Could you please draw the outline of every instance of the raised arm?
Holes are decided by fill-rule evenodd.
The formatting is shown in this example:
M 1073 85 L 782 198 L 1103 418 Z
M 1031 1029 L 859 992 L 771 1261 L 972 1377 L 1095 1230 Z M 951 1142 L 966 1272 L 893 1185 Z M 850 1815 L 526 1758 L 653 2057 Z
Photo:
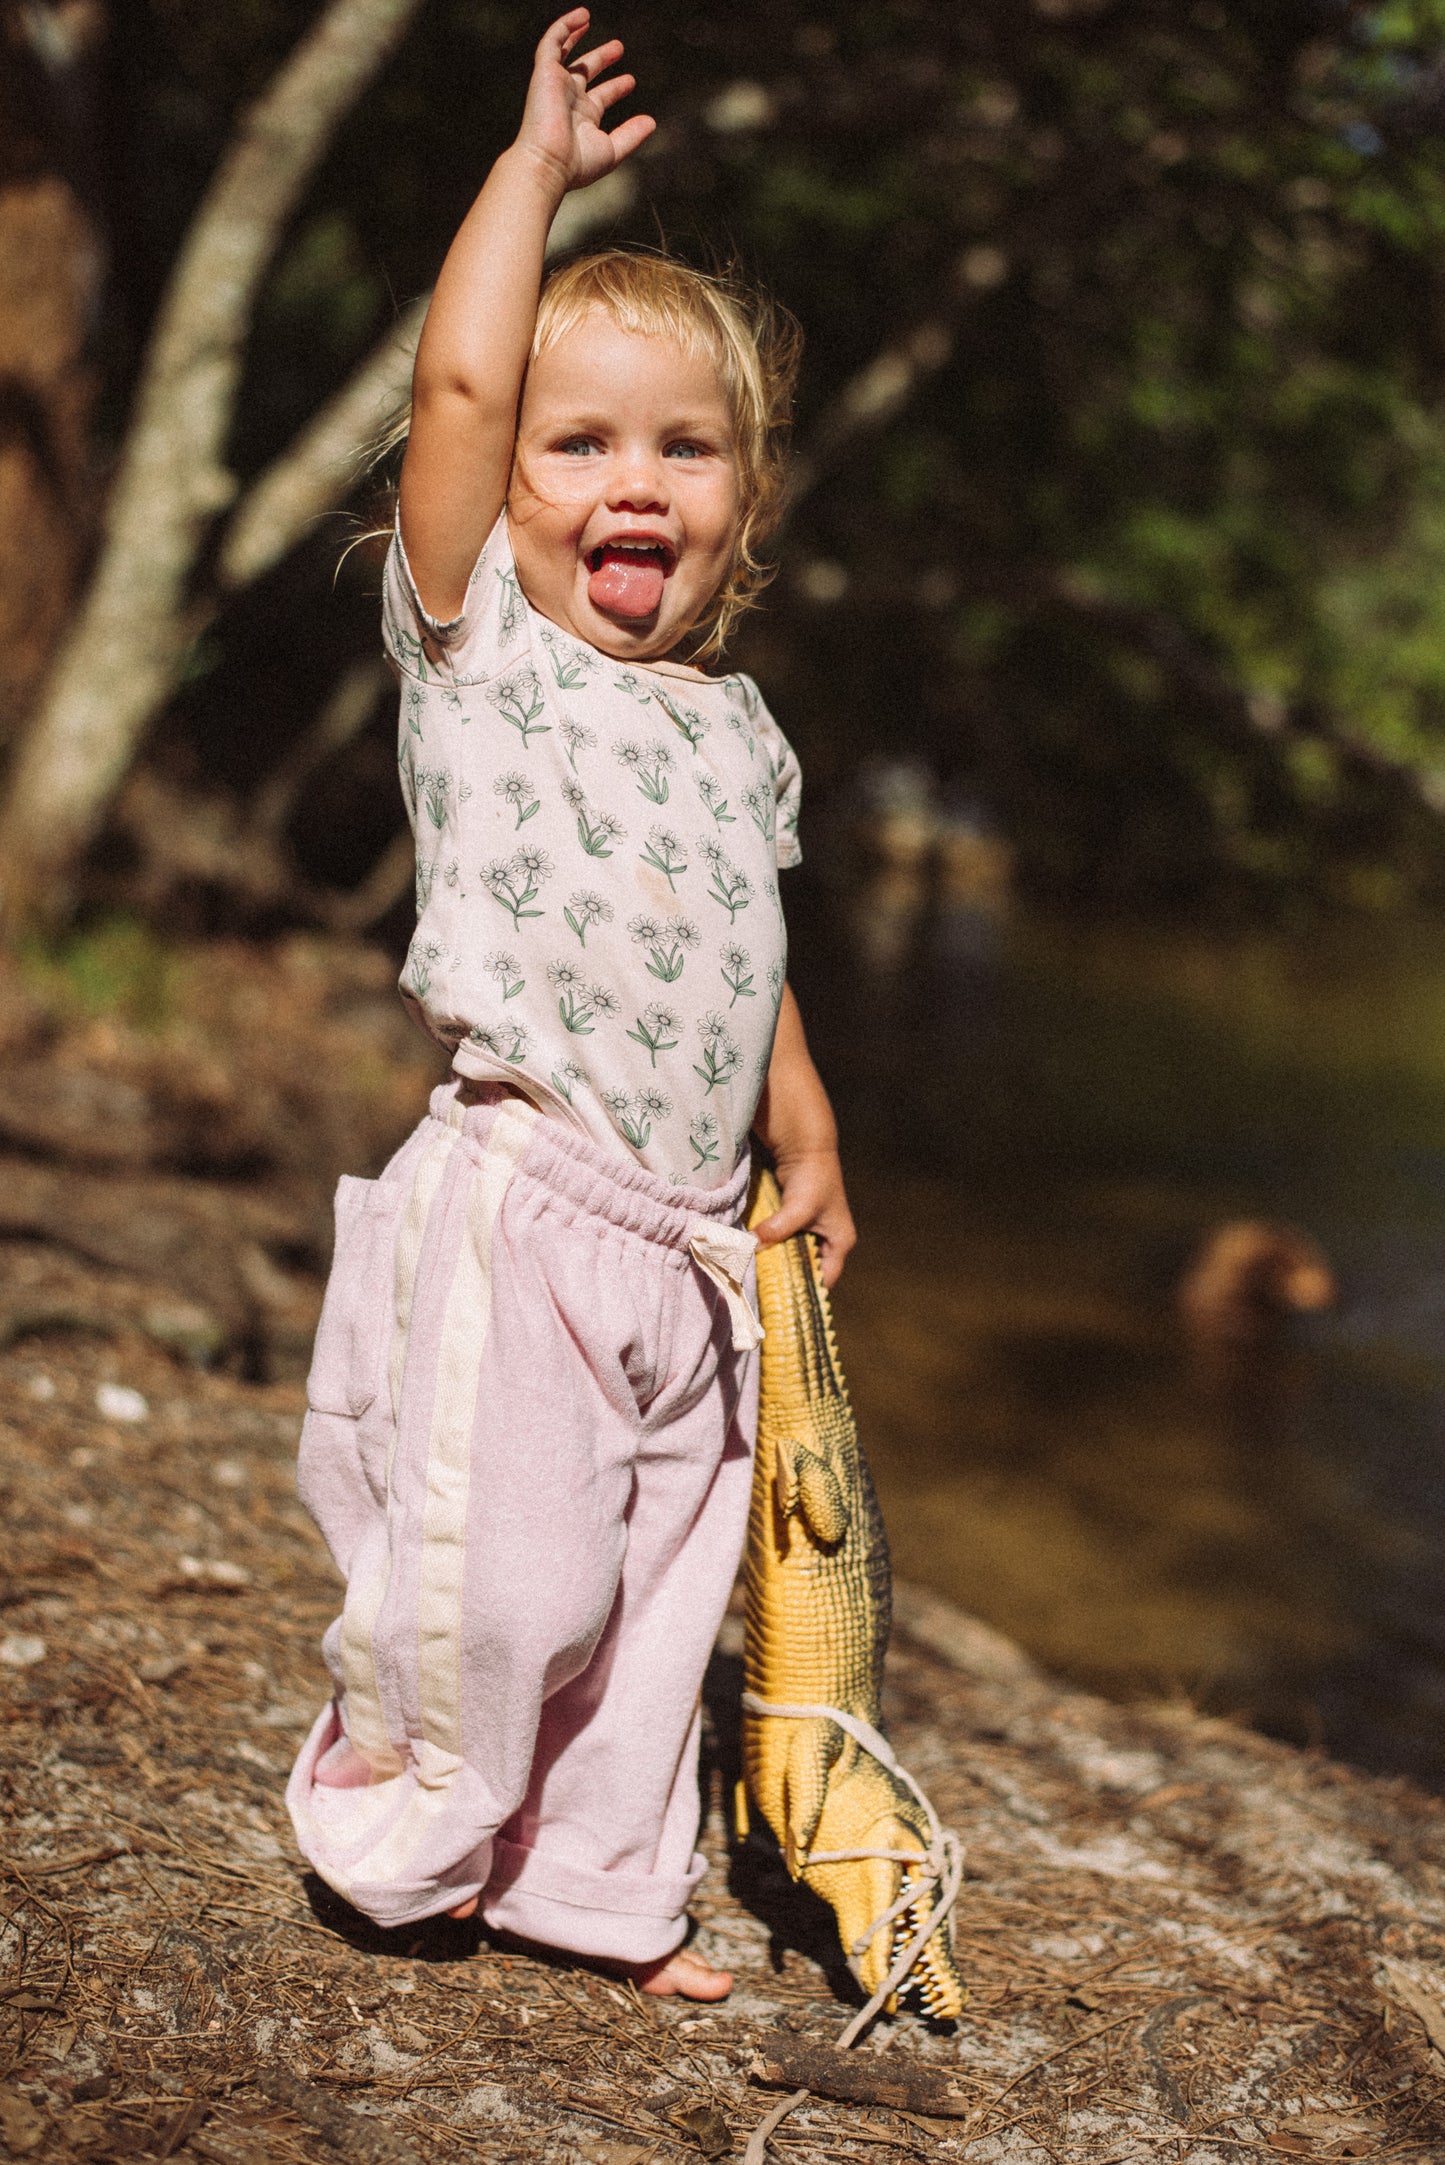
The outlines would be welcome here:
M 497 161 L 445 258 L 421 335 L 413 375 L 411 426 L 400 481 L 400 512 L 404 545 L 422 601 L 429 612 L 445 621 L 461 612 L 468 577 L 505 498 L 514 446 L 520 392 L 533 334 L 548 230 L 564 194 L 600 179 L 633 152 L 656 127 L 651 116 L 631 116 L 609 134 L 601 125 L 607 110 L 636 86 L 630 74 L 598 80 L 622 56 L 622 43 L 614 39 L 575 59 L 570 56 L 591 20 L 588 8 L 578 6 L 553 23 L 539 44 L 518 138 Z

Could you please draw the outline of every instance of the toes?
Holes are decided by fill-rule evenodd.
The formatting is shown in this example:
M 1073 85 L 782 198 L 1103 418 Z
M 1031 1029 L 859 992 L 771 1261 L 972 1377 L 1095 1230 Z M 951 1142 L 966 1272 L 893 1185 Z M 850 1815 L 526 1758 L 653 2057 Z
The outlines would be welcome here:
M 640 1990 L 656 1996 L 680 1996 L 695 2001 L 713 2002 L 726 1997 L 731 1990 L 734 1981 L 731 1973 L 716 1970 L 696 1957 L 684 1954 L 670 1958 L 647 1976 L 637 1980 Z

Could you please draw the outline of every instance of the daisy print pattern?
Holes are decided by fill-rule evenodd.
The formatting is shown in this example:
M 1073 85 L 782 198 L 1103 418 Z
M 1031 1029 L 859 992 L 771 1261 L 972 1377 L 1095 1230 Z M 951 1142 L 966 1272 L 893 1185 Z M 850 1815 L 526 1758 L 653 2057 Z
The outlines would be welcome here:
M 525 745 L 531 735 L 547 733 L 551 725 L 542 719 L 545 709 L 542 687 L 535 668 L 530 664 L 525 664 L 489 686 L 485 696 L 506 722 L 519 731 Z
M 401 981 L 406 1000 L 465 1077 L 510 1081 L 610 1154 L 642 1164 L 675 1188 L 719 1186 L 736 1168 L 768 1066 L 787 954 L 776 873 L 797 859 L 798 763 L 748 678 L 713 678 L 667 663 L 618 663 L 538 614 L 521 591 L 503 517 L 487 543 L 454 622 L 428 618 L 415 592 L 398 539 L 387 562 L 383 635 L 402 682 L 397 734 L 402 785 L 417 838 L 416 927 Z
M 570 1106 L 573 1102 L 573 1091 L 585 1088 L 587 1081 L 586 1072 L 576 1060 L 565 1060 L 552 1070 L 550 1079 L 553 1086 Z
M 629 738 L 614 745 L 614 755 L 622 766 L 632 775 L 642 795 L 657 805 L 666 804 L 669 794 L 668 776 L 675 763 L 673 753 L 667 745 L 656 741 L 643 744 Z
M 474 1025 L 469 1033 L 469 1041 L 511 1066 L 518 1066 L 526 1060 L 530 1047 L 530 1035 L 526 1025 L 520 1022 L 509 1022 L 494 1026 Z
M 742 802 L 749 816 L 754 822 L 766 841 L 771 844 L 774 838 L 776 818 L 776 803 L 771 783 L 764 783 L 760 781 L 751 785 L 742 792 Z
M 504 647 L 512 643 L 521 627 L 525 616 L 524 604 L 515 570 L 508 566 L 499 569 L 496 574 L 502 589 L 498 626 L 498 642 Z
M 655 695 L 657 702 L 692 749 L 696 751 L 707 733 L 708 725 L 705 717 L 693 707 L 672 699 L 660 687 Z
M 515 815 L 515 825 L 519 828 L 540 810 L 540 800 L 533 795 L 531 786 L 524 775 L 514 770 L 497 776 L 493 783 L 493 792 L 505 802 Z
M 563 912 L 565 921 L 576 935 L 581 946 L 585 947 L 588 930 L 599 924 L 611 923 L 614 913 L 612 906 L 602 895 L 590 890 L 578 890 L 571 895 Z
M 644 1088 L 634 1093 L 614 1089 L 604 1093 L 603 1103 L 616 1121 L 620 1131 L 634 1150 L 641 1152 L 649 1143 L 654 1122 L 667 1121 L 672 1111 L 672 1102 L 664 1092 L 655 1088 Z
M 460 867 L 457 859 L 425 861 L 418 855 L 415 870 L 415 908 L 419 919 L 428 908 L 439 881 L 443 890 L 455 890 L 459 887 Z
M 408 974 L 410 988 L 423 1003 L 429 995 L 436 967 L 445 954 L 445 947 L 434 938 L 413 939 L 409 955 Z
M 575 818 L 577 839 L 583 850 L 594 858 L 610 858 L 617 843 L 625 839 L 626 830 L 619 819 L 611 812 L 594 813 L 589 806 L 586 793 L 575 779 L 568 779 L 561 784 L 562 801 Z
M 483 869 L 482 880 L 488 891 L 511 915 L 518 930 L 524 918 L 536 918 L 545 914 L 541 908 L 529 906 L 535 903 L 542 884 L 551 877 L 553 867 L 549 855 L 541 848 L 521 849 L 509 860 L 494 860 Z
M 704 1111 L 695 1116 L 689 1127 L 688 1138 L 693 1157 L 693 1172 L 717 1163 L 720 1129 L 715 1113 Z
M 730 922 L 734 921 L 740 911 L 748 907 L 752 899 L 753 887 L 748 875 L 730 859 L 719 841 L 714 836 L 704 836 L 699 845 L 699 853 L 705 861 L 711 876 L 706 892 L 711 899 L 727 910 Z
M 720 784 L 712 774 L 700 773 L 697 778 L 697 789 L 705 807 L 719 826 L 735 823 L 735 815 L 730 812 Z
M 640 914 L 629 922 L 628 931 L 633 944 L 646 951 L 648 972 L 665 983 L 672 983 L 682 974 L 686 952 L 699 946 L 701 936 L 697 926 L 685 917 L 675 916 L 664 919 Z
M 598 1019 L 605 1020 L 616 1015 L 620 1004 L 615 994 L 607 987 L 589 979 L 580 967 L 564 958 L 548 965 L 546 978 L 557 996 L 557 1010 L 565 1030 L 574 1035 L 591 1035 Z
M 595 732 L 574 716 L 568 715 L 561 723 L 559 732 L 566 750 L 569 765 L 575 774 L 577 754 L 595 748 L 597 741 Z
M 516 956 L 504 950 L 496 950 L 486 957 L 483 964 L 484 969 L 500 986 L 504 1000 L 511 1000 L 525 991 L 525 981 L 520 974 L 520 965 Z
M 755 997 L 749 950 L 735 941 L 727 941 L 720 950 L 720 967 L 722 976 L 732 995 L 729 1006 L 734 1006 L 739 997 Z
M 595 651 L 566 638 L 548 626 L 543 626 L 540 634 L 541 642 L 550 662 L 554 679 L 560 689 L 574 691 L 584 687 L 598 660 Z
M 445 825 L 453 803 L 454 787 L 452 775 L 446 769 L 416 769 L 415 782 L 418 803 L 433 827 L 439 830 Z
M 659 1003 L 654 1003 L 636 1018 L 635 1025 L 627 1031 L 628 1036 L 647 1049 L 655 1068 L 658 1052 L 676 1049 L 682 1017 L 672 1009 Z
M 641 854 L 644 862 L 653 865 L 667 877 L 671 891 L 676 892 L 676 881 L 688 868 L 680 838 L 671 830 L 659 825 L 649 830 L 646 846 Z
M 743 1054 L 723 1017 L 713 1011 L 704 1016 L 697 1026 L 702 1045 L 701 1061 L 693 1070 L 701 1078 L 709 1095 L 719 1085 L 730 1081 L 743 1066 Z

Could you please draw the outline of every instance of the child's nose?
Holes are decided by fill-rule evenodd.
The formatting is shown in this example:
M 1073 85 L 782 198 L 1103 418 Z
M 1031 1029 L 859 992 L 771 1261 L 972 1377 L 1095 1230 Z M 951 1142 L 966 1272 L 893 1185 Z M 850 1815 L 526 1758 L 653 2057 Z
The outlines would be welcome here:
M 612 509 L 636 512 L 665 510 L 669 500 L 665 469 L 661 460 L 642 452 L 637 452 L 619 462 L 614 474 L 608 500 Z

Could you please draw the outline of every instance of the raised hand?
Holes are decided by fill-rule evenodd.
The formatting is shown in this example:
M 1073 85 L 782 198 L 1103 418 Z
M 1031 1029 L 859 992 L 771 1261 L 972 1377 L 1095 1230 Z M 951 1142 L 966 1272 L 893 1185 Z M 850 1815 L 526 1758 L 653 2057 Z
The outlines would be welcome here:
M 504 503 L 514 450 L 519 396 L 530 354 L 549 227 L 564 196 L 607 175 L 654 132 L 652 117 L 631 116 L 609 133 L 602 124 L 610 109 L 635 87 L 632 75 L 603 76 L 624 50 L 617 40 L 573 58 L 591 18 L 587 7 L 574 7 L 551 26 L 538 47 L 519 136 L 500 156 L 447 253 L 424 325 L 414 370 L 411 426 L 400 482 L 400 517 L 406 552 L 424 604 L 445 622 L 459 616 L 477 556 Z
M 574 50 L 590 23 L 590 10 L 578 6 L 552 24 L 538 46 L 516 147 L 553 173 L 562 193 L 590 185 L 624 161 L 653 133 L 657 122 L 649 115 L 630 116 L 609 133 L 601 126 L 606 112 L 635 88 L 636 78 L 629 73 L 598 80 L 623 55 L 623 44 L 615 39 L 574 58 Z

